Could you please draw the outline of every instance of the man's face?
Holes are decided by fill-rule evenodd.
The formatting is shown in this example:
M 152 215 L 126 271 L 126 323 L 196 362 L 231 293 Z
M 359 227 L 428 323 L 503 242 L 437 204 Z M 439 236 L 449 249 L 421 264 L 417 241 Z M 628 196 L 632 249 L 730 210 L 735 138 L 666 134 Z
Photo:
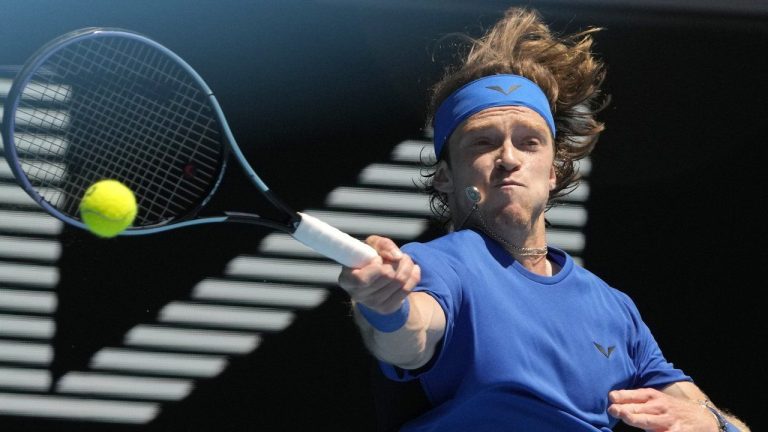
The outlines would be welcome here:
M 461 223 L 473 204 L 465 197 L 465 188 L 473 186 L 479 190 L 482 198 L 480 208 L 486 221 L 494 225 L 494 229 L 504 232 L 511 228 L 527 227 L 531 230 L 540 223 L 543 229 L 543 213 L 551 191 L 556 185 L 553 138 L 545 120 L 536 112 L 526 107 L 508 106 L 486 109 L 472 116 L 461 124 L 450 137 L 448 144 L 450 151 L 450 164 L 442 163 L 435 178 L 435 187 L 448 195 L 449 202 L 455 223 Z

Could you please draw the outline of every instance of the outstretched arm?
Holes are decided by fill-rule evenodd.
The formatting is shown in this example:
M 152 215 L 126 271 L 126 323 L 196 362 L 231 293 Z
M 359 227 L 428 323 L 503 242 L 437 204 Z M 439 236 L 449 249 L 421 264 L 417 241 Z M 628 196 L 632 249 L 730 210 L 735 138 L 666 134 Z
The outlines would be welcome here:
M 609 400 L 611 404 L 608 409 L 608 413 L 630 425 L 648 431 L 661 432 L 669 431 L 714 432 L 725 430 L 729 432 L 749 432 L 750 430 L 745 424 L 733 416 L 720 410 L 713 405 L 705 394 L 694 384 L 690 382 L 677 382 L 666 387 L 660 391 L 649 388 L 630 390 L 619 390 L 609 393 Z M 728 429 L 721 429 L 717 417 L 711 410 L 717 411 L 730 425 Z
M 364 342 L 373 355 L 379 359 L 404 369 L 415 369 L 424 365 L 430 360 L 445 330 L 445 316 L 443 310 L 434 298 L 425 293 L 412 291 L 420 282 L 420 269 L 407 254 L 402 253 L 391 239 L 372 235 L 365 241 L 379 253 L 379 257 L 361 269 L 344 268 L 339 277 L 339 284 L 351 296 L 356 323 L 360 328 Z

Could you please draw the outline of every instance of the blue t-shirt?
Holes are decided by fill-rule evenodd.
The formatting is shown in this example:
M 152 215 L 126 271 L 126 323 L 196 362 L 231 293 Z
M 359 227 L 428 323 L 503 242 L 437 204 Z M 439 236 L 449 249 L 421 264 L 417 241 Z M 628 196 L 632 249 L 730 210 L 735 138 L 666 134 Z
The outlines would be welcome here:
M 428 243 L 410 243 L 402 248 L 421 266 L 422 278 L 416 290 L 427 292 L 435 298 L 444 310 L 447 322 L 443 340 L 430 363 L 417 371 L 404 371 L 384 363 L 380 364 L 385 375 L 395 380 L 418 379 L 434 408 L 404 426 L 403 431 L 607 431 L 618 422 L 607 411 L 609 390 L 648 387 L 659 388 L 674 382 L 691 380 L 665 360 L 657 344 L 629 297 L 611 287 L 591 273 L 575 264 L 565 252 L 550 247 L 549 258 L 561 266 L 561 270 L 551 278 L 529 272 L 496 242 L 474 230 L 464 230 L 447 235 Z

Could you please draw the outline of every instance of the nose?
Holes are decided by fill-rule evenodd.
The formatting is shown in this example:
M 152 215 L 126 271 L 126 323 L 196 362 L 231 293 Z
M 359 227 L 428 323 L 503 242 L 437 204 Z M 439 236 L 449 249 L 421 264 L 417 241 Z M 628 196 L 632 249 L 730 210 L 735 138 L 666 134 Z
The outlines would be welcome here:
M 497 167 L 501 168 L 508 171 L 514 170 L 516 168 L 520 165 L 520 161 L 519 157 L 517 153 L 518 149 L 514 146 L 510 139 L 506 139 L 500 149 L 500 153 L 497 157 L 496 162 Z

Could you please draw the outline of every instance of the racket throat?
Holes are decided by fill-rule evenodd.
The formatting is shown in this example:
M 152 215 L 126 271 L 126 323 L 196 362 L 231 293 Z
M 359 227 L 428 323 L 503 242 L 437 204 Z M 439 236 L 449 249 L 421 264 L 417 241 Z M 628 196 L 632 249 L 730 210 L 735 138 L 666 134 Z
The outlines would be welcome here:
M 284 222 L 275 221 L 252 213 L 246 213 L 228 211 L 224 213 L 226 220 L 221 222 L 248 224 L 257 225 L 270 228 L 279 231 L 285 232 L 291 234 L 295 231 L 298 224 L 289 219 Z
M 292 231 L 293 233 L 301 222 L 301 216 L 294 210 L 282 201 L 278 196 L 268 189 L 269 190 L 263 191 L 264 195 L 275 207 L 286 215 L 286 225 L 292 227 L 291 233 Z

